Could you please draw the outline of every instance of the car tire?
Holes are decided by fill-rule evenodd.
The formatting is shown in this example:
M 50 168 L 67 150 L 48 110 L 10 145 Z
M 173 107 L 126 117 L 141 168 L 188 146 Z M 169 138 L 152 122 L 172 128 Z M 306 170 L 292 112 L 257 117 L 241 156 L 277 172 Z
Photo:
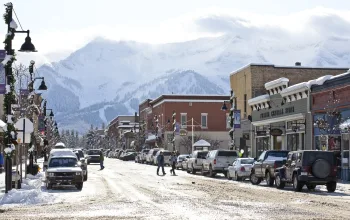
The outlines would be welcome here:
M 189 173 L 192 171 L 187 167 L 186 172 Z
M 315 184 L 308 184 L 306 185 L 308 189 L 309 190 L 313 190 L 317 187 L 316 186 Z
M 79 183 L 78 183 L 75 185 L 78 190 L 82 190 L 83 186 L 83 182 Z
M 303 187 L 303 183 L 302 182 L 298 180 L 298 176 L 296 174 L 294 175 L 293 176 L 293 187 L 294 191 L 299 192 L 301 192 Z
M 229 172 L 225 171 L 227 172 L 223 172 L 224 175 L 227 179 L 227 173 Z
M 213 172 L 212 167 L 210 164 L 209 171 L 209 175 L 210 177 L 214 177 L 217 175 L 215 174 L 217 173 Z
M 232 180 L 232 177 L 231 177 L 229 172 L 227 172 L 227 178 L 228 180 Z
M 18 189 L 21 189 L 21 181 L 19 179 L 17 182 Z
M 235 176 L 235 180 L 237 181 L 241 181 L 241 179 L 238 175 L 236 171 Z
M 52 184 L 50 183 L 46 183 L 46 188 L 49 190 L 53 189 L 52 188 Z
M 323 159 L 318 159 L 312 164 L 312 168 L 311 170 L 313 175 L 318 178 L 322 179 L 328 177 L 330 175 L 331 171 L 331 166 L 328 161 L 327 161 Z
M 90 162 L 88 160 L 87 165 L 90 165 Z
M 192 174 L 196 174 L 196 170 L 194 168 L 192 163 L 192 168 L 191 172 Z
M 261 178 L 257 177 L 255 174 L 255 172 L 252 172 L 250 175 L 250 182 L 254 185 L 259 185 L 261 181 Z
M 270 172 L 266 172 L 265 176 L 266 182 L 268 186 L 273 186 L 274 184 L 274 180 L 271 176 Z
M 275 182 L 276 188 L 281 189 L 283 189 L 285 186 L 285 182 L 282 181 L 280 175 L 281 174 L 276 174 Z
M 86 175 L 84 177 L 84 181 L 87 181 L 88 177 L 88 173 L 86 173 Z
M 326 184 L 327 188 L 327 191 L 330 192 L 334 192 L 336 190 L 337 182 L 330 182 Z
M 201 171 L 202 176 L 206 176 L 205 169 L 204 171 L 204 166 L 202 166 Z

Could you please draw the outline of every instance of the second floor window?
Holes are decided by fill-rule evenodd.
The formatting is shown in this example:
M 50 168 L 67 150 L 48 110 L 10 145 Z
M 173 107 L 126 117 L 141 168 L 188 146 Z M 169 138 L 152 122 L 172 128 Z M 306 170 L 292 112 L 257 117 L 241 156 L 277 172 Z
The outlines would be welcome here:
M 182 128 L 186 128 L 187 126 L 187 113 L 181 113 L 181 126 Z
M 208 127 L 207 122 L 208 114 L 206 113 L 201 113 L 201 127 L 203 128 L 207 128 Z

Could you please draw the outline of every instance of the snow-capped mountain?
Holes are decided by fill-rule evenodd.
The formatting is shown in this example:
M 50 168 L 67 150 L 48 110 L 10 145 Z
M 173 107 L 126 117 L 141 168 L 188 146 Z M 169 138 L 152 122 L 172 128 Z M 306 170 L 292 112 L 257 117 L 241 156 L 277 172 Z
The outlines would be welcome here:
M 267 63 L 274 63 L 280 65 L 293 65 L 297 60 L 308 66 L 332 66 L 343 67 L 350 66 L 350 48 L 344 46 L 350 43 L 350 38 L 333 37 L 321 42 L 292 44 L 286 39 L 274 39 L 265 37 L 245 38 L 232 35 L 226 35 L 216 38 L 204 38 L 188 42 L 154 45 L 129 41 L 112 41 L 100 38 L 95 39 L 63 60 L 59 62 L 41 66 L 38 70 L 48 83 L 49 89 L 46 95 L 51 107 L 56 110 L 60 127 L 73 128 L 83 130 L 89 128 L 91 123 L 97 125 L 109 121 L 119 114 L 133 114 L 138 108 L 138 103 L 147 98 L 155 98 L 162 94 L 180 93 L 185 94 L 229 94 L 229 73 L 234 70 L 250 62 Z

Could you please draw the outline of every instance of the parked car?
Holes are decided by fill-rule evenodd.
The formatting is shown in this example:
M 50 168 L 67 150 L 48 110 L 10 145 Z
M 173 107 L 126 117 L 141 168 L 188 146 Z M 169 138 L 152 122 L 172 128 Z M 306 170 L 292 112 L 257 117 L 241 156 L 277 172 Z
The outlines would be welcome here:
M 160 149 L 161 148 L 153 148 L 152 150 L 151 148 L 146 157 L 146 163 L 149 164 L 153 164 L 154 160 L 154 157 Z
M 177 158 L 176 167 L 178 169 L 182 168 L 180 169 L 183 169 L 182 163 L 186 157 L 187 159 L 190 158 L 190 155 L 186 154 L 181 154 L 183 155 L 179 155 Z
M 184 158 L 181 164 L 182 168 L 182 170 L 187 171 L 189 174 L 188 167 L 188 162 L 189 158 Z
M 190 158 L 188 158 L 187 162 L 188 172 L 192 172 L 190 173 L 194 174 L 202 169 L 203 161 L 204 160 L 206 159 L 206 155 L 208 154 L 208 151 L 194 151 Z
M 266 179 L 267 186 L 268 185 L 273 187 L 275 175 L 275 169 L 282 166 L 286 161 L 289 151 L 285 151 L 267 150 L 269 151 L 264 151 L 254 163 L 251 172 L 250 176 L 250 180 L 253 185 L 258 185 L 264 179 Z
M 135 160 L 135 158 L 137 154 L 135 151 L 128 151 L 126 152 L 121 156 L 120 157 L 121 160 L 126 161 Z
M 158 163 L 157 158 L 161 151 L 162 153 L 163 151 L 164 159 L 164 163 L 165 167 L 166 165 L 170 166 L 170 159 L 172 154 L 173 153 L 167 150 L 159 150 L 153 158 L 154 162 L 153 160 L 153 164 L 158 165 Z
M 145 163 L 146 162 L 146 158 L 148 153 L 150 150 L 151 149 L 142 149 L 140 153 L 140 161 L 141 163 Z
M 91 163 L 100 163 L 100 156 L 101 150 L 95 149 L 90 149 L 89 151 L 88 149 L 87 156 L 88 154 L 87 159 L 87 164 L 89 165 Z
M 77 157 L 73 156 L 53 156 L 49 158 L 48 163 L 48 167 L 45 174 L 46 189 L 51 189 L 55 185 L 74 185 L 78 190 L 82 190 L 83 186 L 83 172 L 78 162 Z
M 135 163 L 141 163 L 141 152 L 138 152 L 136 156 L 135 157 Z
M 78 149 L 76 149 L 72 151 L 76 154 L 76 155 L 81 164 L 81 169 L 82 167 L 84 177 L 84 181 L 87 181 L 88 176 L 88 172 L 86 159 L 84 154 L 82 150 Z
M 234 179 L 234 180 L 238 181 L 243 180 L 247 178 L 249 178 L 251 171 L 252 166 L 255 161 L 254 158 L 238 158 L 233 162 L 232 166 L 229 166 L 227 170 L 228 170 L 227 174 L 227 178 L 230 180 Z
M 233 163 L 238 157 L 238 153 L 237 151 L 229 150 L 222 150 L 218 149 L 220 150 L 215 150 L 209 151 L 207 155 L 205 160 L 203 160 L 202 171 L 202 175 L 204 175 L 208 172 L 209 176 L 214 177 L 218 173 L 223 173 L 226 177 L 227 175 L 227 169 L 229 165 Z
M 291 183 L 294 190 L 300 192 L 305 184 L 309 190 L 315 189 L 316 185 L 327 185 L 327 192 L 333 192 L 336 190 L 337 182 L 337 168 L 334 157 L 334 153 L 330 151 L 324 151 L 306 150 L 304 151 L 295 151 L 289 152 L 286 163 L 283 167 L 276 169 L 275 178 L 276 176 L 276 187 L 280 189 L 284 188 L 286 183 Z

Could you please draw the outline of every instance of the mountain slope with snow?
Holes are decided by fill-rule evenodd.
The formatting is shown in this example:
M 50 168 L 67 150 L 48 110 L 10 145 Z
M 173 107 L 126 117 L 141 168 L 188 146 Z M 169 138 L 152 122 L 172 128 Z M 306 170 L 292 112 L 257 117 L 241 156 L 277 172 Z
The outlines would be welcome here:
M 288 39 L 272 38 L 258 36 L 246 38 L 234 35 L 226 35 L 215 38 L 204 38 L 187 42 L 156 45 L 126 41 L 112 41 L 99 38 L 92 41 L 62 61 L 40 67 L 39 71 L 45 78 L 49 85 L 47 97 L 52 108 L 56 110 L 59 116 L 58 120 L 63 126 L 74 127 L 74 123 L 79 123 L 79 127 L 86 127 L 81 124 L 96 124 L 107 122 L 119 114 L 131 114 L 138 109 L 138 103 L 147 98 L 154 98 L 164 93 L 199 94 L 229 94 L 229 73 L 251 62 L 260 63 L 274 63 L 278 65 L 292 65 L 299 60 L 303 65 L 316 66 L 345 67 L 350 65 L 350 48 L 344 46 L 350 44 L 350 39 L 343 37 L 333 37 L 326 40 L 312 43 L 308 42 L 290 43 Z

